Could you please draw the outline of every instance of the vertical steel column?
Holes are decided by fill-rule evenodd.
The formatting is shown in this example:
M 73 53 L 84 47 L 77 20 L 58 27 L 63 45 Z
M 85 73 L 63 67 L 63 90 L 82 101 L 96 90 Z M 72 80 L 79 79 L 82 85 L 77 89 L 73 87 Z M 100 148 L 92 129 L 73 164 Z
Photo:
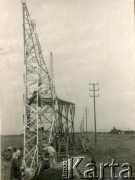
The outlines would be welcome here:
M 66 144 L 65 145 L 66 149 L 66 153 L 68 156 L 69 152 L 69 121 L 68 117 L 69 109 L 69 105 L 65 105 L 65 112 L 66 120 L 65 125 L 66 123 L 65 128 L 65 142 Z
M 51 108 L 48 104 L 43 105 L 42 100 L 44 98 L 48 98 L 52 99 L 51 88 L 50 77 L 43 58 L 42 52 L 37 33 L 36 32 L 35 26 L 31 20 L 25 1 L 22 1 L 23 19 L 23 25 L 24 47 L 24 54 L 25 76 L 25 80 L 24 85 L 25 83 L 24 104 L 24 146 L 23 163 L 25 167 L 38 167 L 38 165 L 42 155 L 40 150 L 42 146 L 42 138 L 43 134 L 45 134 L 46 138 L 46 143 L 49 142 L 49 137 L 46 132 L 50 133 L 51 126 L 50 119 L 51 112 Z M 44 133 L 40 130 L 43 128 L 45 133 Z

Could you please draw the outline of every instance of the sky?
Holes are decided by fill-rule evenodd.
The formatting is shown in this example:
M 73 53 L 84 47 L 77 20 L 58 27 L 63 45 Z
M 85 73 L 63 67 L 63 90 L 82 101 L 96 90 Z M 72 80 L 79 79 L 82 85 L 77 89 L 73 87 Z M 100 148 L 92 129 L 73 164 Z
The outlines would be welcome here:
M 55 77 L 56 90 L 58 97 L 68 101 L 76 103 L 75 130 L 79 130 L 81 120 L 85 114 L 85 107 L 89 107 L 88 114 L 88 131 L 94 131 L 93 114 L 93 100 L 89 95 L 89 83 L 95 83 L 99 82 L 99 96 L 96 100 L 97 126 L 97 131 L 108 131 L 114 127 L 124 130 L 130 129 L 135 130 L 135 59 L 134 28 L 133 0 L 27 0 L 27 4 L 31 17 L 35 21 L 44 57 L 47 67 L 49 67 L 49 53 L 53 52 L 54 61 Z M 23 46 L 22 9 L 21 0 L 0 0 L 0 81 L 1 117 L 1 134 L 18 134 L 22 133 L 23 125 L 23 94 L 24 90 L 23 75 L 24 71 Z

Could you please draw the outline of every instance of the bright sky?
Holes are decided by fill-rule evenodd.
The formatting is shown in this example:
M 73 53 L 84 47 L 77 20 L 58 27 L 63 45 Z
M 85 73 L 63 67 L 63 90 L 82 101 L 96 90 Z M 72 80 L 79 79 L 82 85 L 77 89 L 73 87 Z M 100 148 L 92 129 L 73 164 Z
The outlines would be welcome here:
M 32 19 L 36 20 L 37 29 L 46 63 L 49 67 L 49 54 L 52 50 L 54 58 L 56 89 L 58 96 L 66 100 L 74 102 L 76 106 L 75 129 L 78 129 L 84 113 L 84 107 L 89 106 L 88 123 L 88 130 L 93 130 L 93 99 L 89 97 L 89 87 L 88 83 L 99 82 L 99 90 L 100 97 L 96 99 L 97 115 L 97 130 L 111 130 L 113 126 L 122 129 L 135 129 L 135 66 L 134 27 L 133 4 L 133 0 L 27 0 L 27 5 Z M 0 54 L 1 87 L 2 117 L 1 126 L 2 134 L 18 134 L 22 133 L 23 125 L 23 72 L 24 68 L 23 63 L 23 42 L 22 19 L 22 8 L 20 0 L 0 0 L 0 48 L 3 47 L 4 54 Z

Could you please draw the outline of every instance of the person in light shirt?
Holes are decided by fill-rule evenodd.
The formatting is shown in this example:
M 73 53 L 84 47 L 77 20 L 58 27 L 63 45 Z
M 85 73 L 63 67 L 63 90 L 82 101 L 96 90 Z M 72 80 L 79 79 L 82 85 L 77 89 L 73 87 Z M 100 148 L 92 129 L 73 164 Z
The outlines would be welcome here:
M 46 151 L 44 152 L 49 154 L 50 168 L 54 167 L 56 163 L 55 156 L 56 156 L 56 152 L 54 148 L 50 145 L 46 144 L 42 145 L 44 146 L 43 150 Z
M 16 150 L 17 156 L 21 158 L 22 157 L 23 149 L 22 147 L 19 147 L 17 151 Z

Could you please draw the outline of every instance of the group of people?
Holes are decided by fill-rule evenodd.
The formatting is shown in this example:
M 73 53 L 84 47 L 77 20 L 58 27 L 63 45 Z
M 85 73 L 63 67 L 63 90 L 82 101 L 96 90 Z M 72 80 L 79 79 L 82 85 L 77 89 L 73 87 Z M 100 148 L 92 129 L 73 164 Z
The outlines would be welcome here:
M 46 179 L 44 177 L 46 172 L 45 170 L 49 168 L 54 168 L 56 164 L 56 152 L 53 146 L 49 144 L 43 144 L 42 151 L 43 149 L 42 159 L 43 157 L 42 162 L 42 167 L 38 167 L 38 169 L 30 168 L 26 168 L 24 171 L 24 175 L 22 176 L 22 180 L 34 180 L 41 179 L 39 180 L 44 179 L 42 180 Z
M 2 171 L 3 178 L 1 179 L 8 180 L 13 180 L 17 179 L 17 180 L 21 179 L 21 173 L 20 168 L 22 165 L 22 158 L 23 154 L 22 147 L 18 148 L 14 147 L 15 148 L 10 147 L 9 146 L 5 152 L 4 152 L 2 156 L 3 160 L 3 173 Z
M 3 178 L 1 179 L 6 180 L 16 180 L 27 179 L 27 176 L 31 177 L 32 176 L 33 176 L 32 170 L 28 169 L 24 170 L 24 178 L 22 178 L 22 170 L 21 172 L 22 165 L 23 149 L 22 147 L 18 148 L 14 147 L 15 148 L 10 147 L 9 146 L 5 152 L 4 152 L 2 156 L 3 160 L 3 174 L 2 172 Z M 44 144 L 42 148 L 43 148 L 43 162 L 45 162 L 44 159 L 47 159 L 48 156 L 48 161 L 49 163 L 48 168 L 53 168 L 55 166 L 56 162 L 56 152 L 52 145 Z M 42 168 L 44 169 L 43 171 L 47 168 Z

